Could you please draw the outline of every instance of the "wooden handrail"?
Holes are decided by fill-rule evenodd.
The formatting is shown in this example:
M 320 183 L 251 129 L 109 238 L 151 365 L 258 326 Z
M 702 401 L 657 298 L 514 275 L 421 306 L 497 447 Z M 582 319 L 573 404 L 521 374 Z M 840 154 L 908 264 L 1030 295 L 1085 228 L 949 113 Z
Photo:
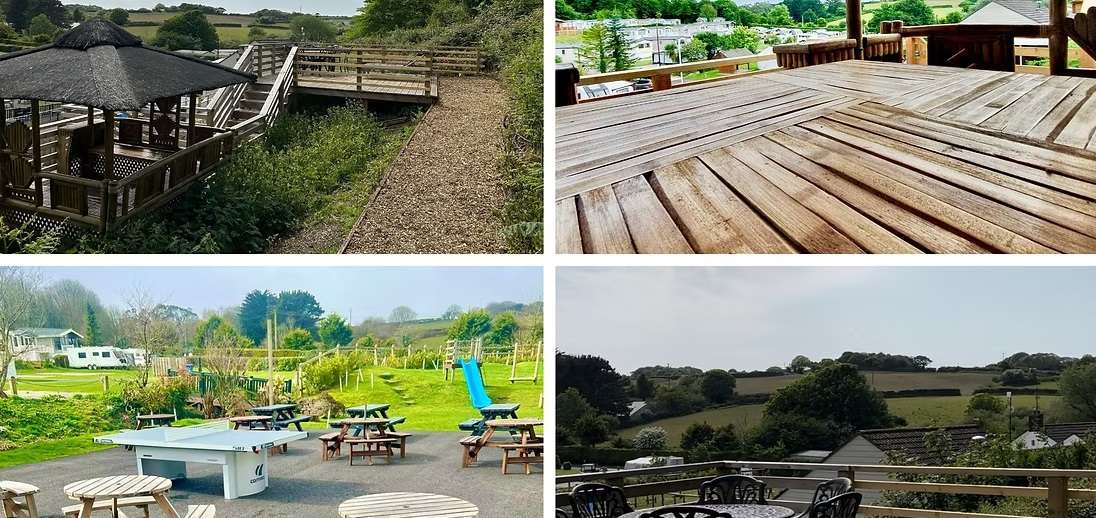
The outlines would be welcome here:
M 661 75 L 668 75 L 714 69 L 755 63 L 776 59 L 775 54 L 760 54 L 751 56 L 719 59 L 635 69 L 617 72 L 600 73 L 580 76 L 577 85 L 585 85 L 603 83 L 613 81 L 624 81 Z
M 937 25 L 902 26 L 900 33 L 903 37 L 921 37 L 937 35 L 950 35 L 960 33 L 970 36 L 1008 35 L 1015 37 L 1043 38 L 1049 37 L 1051 30 L 1049 25 L 1022 25 L 966 24 L 962 25 L 950 24 L 935 24 Z

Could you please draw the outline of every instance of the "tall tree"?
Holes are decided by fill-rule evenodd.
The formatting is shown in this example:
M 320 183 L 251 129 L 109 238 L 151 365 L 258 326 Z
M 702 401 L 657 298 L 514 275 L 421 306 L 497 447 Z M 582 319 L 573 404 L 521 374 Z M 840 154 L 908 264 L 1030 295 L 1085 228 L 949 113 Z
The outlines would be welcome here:
M 1080 414 L 1085 420 L 1096 420 L 1096 361 L 1080 361 L 1064 371 L 1059 380 L 1059 388 L 1064 402 Z
M 246 295 L 240 307 L 238 315 L 240 330 L 244 336 L 250 339 L 256 344 L 262 343 L 266 336 L 266 322 L 277 308 L 278 300 L 271 292 L 264 290 L 253 290 Z
M 452 340 L 470 340 L 484 335 L 490 331 L 491 327 L 491 316 L 484 310 L 471 310 L 462 314 L 450 325 L 447 335 L 447 339 Z
M 103 344 L 102 339 L 101 330 L 94 307 L 89 303 L 86 306 L 86 311 L 84 323 L 84 335 L 86 344 L 90 346 L 97 346 Z
M 611 63 L 605 25 L 602 23 L 598 23 L 583 31 L 581 38 L 582 43 L 578 53 L 579 60 L 582 65 L 587 68 L 596 70 L 600 73 L 610 72 Z
M 215 50 L 219 44 L 219 37 L 215 28 L 201 11 L 191 10 L 166 20 L 158 29 L 156 37 L 151 44 L 171 50 L 190 48 L 197 50 Z
M 293 17 L 290 21 L 290 39 L 294 41 L 323 42 L 334 42 L 337 34 L 336 28 L 331 24 L 316 16 L 308 15 L 300 15 Z
M 304 329 L 316 336 L 316 324 L 323 314 L 323 309 L 311 293 L 299 290 L 281 292 L 278 296 L 278 303 L 277 307 L 279 324 Z
M 36 304 L 41 284 L 41 278 L 37 271 L 14 267 L 0 267 L 0 397 L 8 397 L 4 389 L 8 379 L 8 367 L 18 355 L 28 351 L 26 347 L 13 345 L 12 340 L 13 332 L 27 320 Z
M 610 59 L 614 71 L 622 71 L 627 70 L 633 67 L 636 59 L 632 56 L 631 51 L 634 44 L 628 37 L 624 26 L 619 18 L 611 18 L 605 23 L 606 35 Z
M 462 310 L 461 306 L 453 304 L 449 306 L 446 310 L 440 317 L 444 320 L 454 320 L 461 314 Z
M 417 313 L 414 310 L 407 306 L 401 305 L 393 309 L 390 314 L 388 320 L 393 323 L 402 324 L 413 320 L 417 317 Z
M 765 415 L 787 415 L 804 416 L 824 420 L 832 420 L 840 426 L 849 426 L 854 430 L 890 427 L 897 421 L 890 413 L 886 402 L 880 394 L 872 389 L 853 365 L 835 363 L 815 370 L 776 392 L 765 406 Z
M 596 356 L 586 355 L 573 356 L 562 353 L 556 353 L 556 382 L 557 394 L 564 392 L 569 388 L 574 388 L 593 406 L 602 414 L 617 416 L 626 414 L 629 399 L 627 395 L 628 380 L 616 372 L 607 360 Z
M 319 337 L 324 344 L 329 347 L 336 347 L 348 345 L 352 340 L 352 331 L 348 323 L 339 314 L 331 313 L 320 320 L 318 327 Z

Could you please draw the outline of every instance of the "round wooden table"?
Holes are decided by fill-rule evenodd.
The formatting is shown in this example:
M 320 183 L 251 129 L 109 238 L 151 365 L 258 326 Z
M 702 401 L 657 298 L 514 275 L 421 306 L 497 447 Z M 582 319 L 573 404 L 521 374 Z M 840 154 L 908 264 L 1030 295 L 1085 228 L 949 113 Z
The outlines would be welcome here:
M 728 514 L 735 518 L 790 518 L 796 515 L 794 510 L 785 507 L 772 505 L 742 504 L 690 504 L 684 503 L 666 507 L 684 506 L 699 507 Z M 656 509 L 647 509 L 622 515 L 618 518 L 638 518 L 645 513 L 651 512 Z
M 175 510 L 167 498 L 167 494 L 172 486 L 171 481 L 162 477 L 142 475 L 132 475 L 95 478 L 71 483 L 63 487 L 64 493 L 71 498 L 82 501 L 82 508 L 79 514 L 79 518 L 91 518 L 94 505 L 97 500 L 109 499 L 113 501 L 113 516 L 118 517 L 117 503 L 118 499 L 145 496 L 152 496 L 166 517 L 171 518 L 179 518 L 179 514 Z
M 427 518 L 442 516 L 449 518 L 478 518 L 478 507 L 468 502 L 451 496 L 421 493 L 396 492 L 398 493 L 382 493 L 357 497 L 343 502 L 337 510 L 342 518 L 385 518 L 393 516 Z

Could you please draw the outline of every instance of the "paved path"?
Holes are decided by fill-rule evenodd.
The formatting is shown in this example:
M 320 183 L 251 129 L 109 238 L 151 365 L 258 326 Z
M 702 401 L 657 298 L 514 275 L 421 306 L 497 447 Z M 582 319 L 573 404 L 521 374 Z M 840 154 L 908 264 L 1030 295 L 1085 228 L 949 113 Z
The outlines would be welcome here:
M 431 108 L 409 143 L 393 163 L 380 193 L 365 210 L 363 216 L 352 231 L 346 253 L 505 253 L 505 243 L 499 232 L 501 228 L 499 213 L 506 200 L 505 185 L 497 167 L 502 148 L 502 125 L 506 102 L 505 93 L 498 81 L 486 77 L 458 78 L 444 77 L 440 81 L 439 103 Z
M 354 496 L 397 491 L 443 494 L 463 499 L 478 505 L 481 518 L 509 517 L 530 518 L 541 516 L 543 485 L 542 475 L 500 475 L 500 451 L 488 451 L 478 467 L 462 469 L 458 440 L 465 435 L 458 433 L 418 433 L 408 441 L 408 456 L 386 466 L 382 460 L 374 466 L 348 466 L 345 458 L 326 462 L 320 461 L 318 432 L 310 432 L 310 439 L 291 443 L 288 454 L 272 456 L 270 462 L 271 483 L 264 493 L 229 501 L 224 499 L 220 467 L 200 464 L 188 465 L 189 479 L 177 482 L 169 497 L 178 509 L 185 509 L 187 505 L 212 504 L 217 505 L 217 516 L 233 518 L 308 517 L 334 517 L 339 503 Z M 136 473 L 134 454 L 118 447 L 110 450 L 1 470 L 0 479 L 31 483 L 42 489 L 38 502 L 42 517 L 61 517 L 60 508 L 73 503 L 65 498 L 61 488 L 67 483 L 88 478 Z

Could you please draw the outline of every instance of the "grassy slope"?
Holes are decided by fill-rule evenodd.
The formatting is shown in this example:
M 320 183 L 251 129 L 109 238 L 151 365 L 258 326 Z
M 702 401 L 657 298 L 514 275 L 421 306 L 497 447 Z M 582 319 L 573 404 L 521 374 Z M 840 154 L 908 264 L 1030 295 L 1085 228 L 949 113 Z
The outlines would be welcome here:
M 221 40 L 244 41 L 248 40 L 249 25 L 257 23 L 255 17 L 243 15 L 207 15 L 207 19 L 213 24 L 222 23 L 240 23 L 243 27 L 215 27 Z M 180 13 L 130 13 L 129 18 L 131 22 L 153 22 L 161 24 L 170 17 L 178 15 Z M 129 26 L 125 29 L 145 41 L 150 41 L 154 37 L 159 26 Z M 270 37 L 284 37 L 289 35 L 289 28 L 287 24 L 276 24 L 282 29 L 262 28 Z
M 932 372 L 912 373 L 890 372 L 872 372 L 864 371 L 863 373 L 870 383 L 878 390 L 884 391 L 914 388 L 959 388 L 963 394 L 972 394 L 975 389 L 994 384 L 992 373 L 973 372 L 955 373 L 938 373 Z M 737 378 L 736 389 L 741 394 L 772 393 L 799 378 L 798 374 L 761 378 Z
M 137 372 L 133 370 L 104 369 L 93 371 L 85 369 L 74 369 L 52 367 L 43 369 L 20 369 L 18 373 L 17 385 L 21 391 L 35 391 L 72 393 L 99 394 L 103 392 L 102 377 L 107 376 L 110 380 L 113 388 L 117 382 L 137 377 Z
M 391 405 L 389 416 L 407 416 L 407 422 L 400 429 L 430 431 L 456 431 L 458 422 L 477 416 L 478 412 L 471 406 L 463 373 L 458 369 L 455 381 L 446 382 L 441 370 L 370 368 L 362 370 L 364 380 L 360 384 L 352 377 L 349 390 L 332 390 L 331 395 L 347 406 L 355 406 L 367 403 L 387 403 Z M 520 382 L 513 384 L 509 383 L 510 368 L 501 364 L 484 364 L 484 375 L 487 393 L 494 403 L 520 403 L 519 417 L 543 417 L 544 413 L 540 405 L 543 383 Z M 532 370 L 532 362 L 519 364 L 519 376 Z M 386 383 L 379 375 L 383 373 L 392 373 L 396 384 Z M 370 374 L 374 382 L 370 388 Z

